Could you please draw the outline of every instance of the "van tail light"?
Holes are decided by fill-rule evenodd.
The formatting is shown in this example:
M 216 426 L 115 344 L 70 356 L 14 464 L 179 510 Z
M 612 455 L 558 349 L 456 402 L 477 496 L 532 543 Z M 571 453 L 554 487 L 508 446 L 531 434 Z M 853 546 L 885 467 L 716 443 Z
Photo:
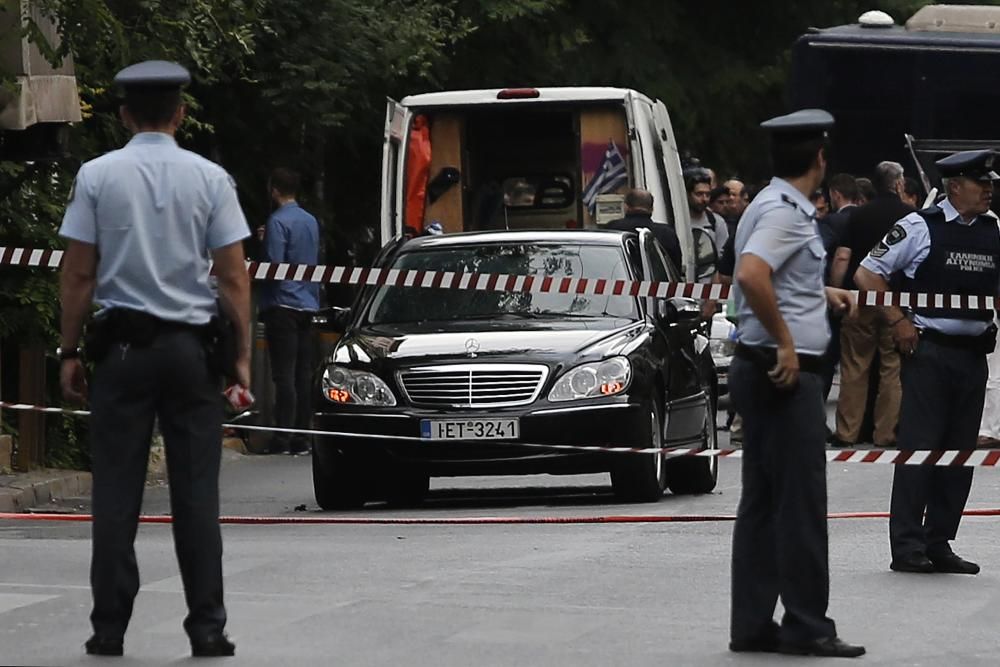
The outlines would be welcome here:
M 532 99 L 540 97 L 540 91 L 534 88 L 507 88 L 498 92 L 497 99 L 503 100 L 520 99 Z

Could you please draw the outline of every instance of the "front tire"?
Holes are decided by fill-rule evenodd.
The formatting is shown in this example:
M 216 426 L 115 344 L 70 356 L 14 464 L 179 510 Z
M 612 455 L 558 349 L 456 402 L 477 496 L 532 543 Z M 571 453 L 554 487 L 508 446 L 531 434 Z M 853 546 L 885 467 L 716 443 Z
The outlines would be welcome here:
M 657 454 L 633 454 L 629 453 L 619 454 L 621 459 L 611 471 L 612 488 L 618 498 L 627 502 L 656 502 L 661 498 L 666 487 L 666 473 L 663 452 L 663 422 L 661 416 L 661 410 L 658 398 L 653 397 L 649 417 L 650 424 L 647 448 L 656 449 Z
M 679 495 L 707 494 L 712 492 L 717 484 L 718 474 L 718 456 L 694 456 L 688 455 L 678 457 L 666 462 L 667 483 L 672 493 Z M 709 398 L 706 403 L 706 415 L 703 427 L 701 451 L 713 451 L 718 449 L 718 440 L 715 401 Z
M 417 507 L 423 503 L 429 491 L 430 477 L 427 473 L 419 470 L 409 470 L 397 468 L 389 477 L 386 495 L 388 504 L 393 507 Z
M 354 458 L 332 447 L 313 447 L 312 466 L 314 493 L 317 504 L 324 510 L 355 509 L 362 507 L 366 503 L 365 481 L 367 474 L 362 465 Z

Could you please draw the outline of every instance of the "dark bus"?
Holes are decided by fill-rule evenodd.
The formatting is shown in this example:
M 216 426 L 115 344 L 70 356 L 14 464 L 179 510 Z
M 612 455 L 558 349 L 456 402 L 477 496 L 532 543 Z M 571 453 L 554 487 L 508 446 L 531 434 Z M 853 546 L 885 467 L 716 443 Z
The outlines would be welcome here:
M 960 150 L 1000 147 L 1000 6 L 929 5 L 921 9 L 902 27 L 882 12 L 867 12 L 856 24 L 813 30 L 799 38 L 793 48 L 788 93 L 791 109 L 818 107 L 833 112 L 837 122 L 833 140 L 832 169 L 868 176 L 880 160 L 897 160 L 913 173 L 915 159 L 920 163 L 925 188 L 940 185 L 933 163 L 943 155 Z

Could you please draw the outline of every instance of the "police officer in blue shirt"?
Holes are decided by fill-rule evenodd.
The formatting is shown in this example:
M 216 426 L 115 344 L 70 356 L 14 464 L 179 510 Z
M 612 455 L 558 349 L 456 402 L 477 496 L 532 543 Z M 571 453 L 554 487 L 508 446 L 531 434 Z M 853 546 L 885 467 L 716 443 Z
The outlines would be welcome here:
M 191 80 L 187 70 L 173 63 L 149 61 L 123 69 L 114 80 L 125 91 L 120 116 L 134 136 L 126 146 L 81 165 L 59 233 L 69 241 L 61 271 L 61 386 L 66 400 L 84 402 L 89 390 L 80 358 L 81 332 L 93 302 L 100 310 L 88 325 L 86 353 L 95 366 L 89 389 L 93 484 L 92 623 L 94 634 L 84 645 L 89 655 L 123 655 L 123 639 L 140 585 L 134 546 L 154 422 L 157 418 L 165 441 L 175 544 L 189 612 L 184 622 L 194 656 L 233 656 L 235 647 L 225 634 L 218 483 L 223 419 L 222 368 L 216 362 L 219 339 L 217 299 L 233 324 L 236 353 L 225 371 L 242 386 L 249 387 L 249 286 L 241 241 L 250 234 L 231 179 L 221 167 L 178 147 L 173 135 L 185 116 L 180 89 Z M 214 260 L 217 290 L 210 283 L 210 260 Z
M 272 376 L 275 387 L 275 420 L 277 427 L 307 429 L 311 427 L 313 355 L 312 319 L 319 307 L 319 284 L 311 282 L 285 280 L 268 282 L 262 285 L 259 304 L 260 316 L 265 325 Z M 265 229 L 263 260 L 269 262 L 315 265 L 319 260 L 319 228 L 316 218 L 299 205 L 296 199 L 300 188 L 300 176 L 288 168 L 277 168 L 271 174 L 269 183 L 272 200 L 278 208 L 269 218 Z M 269 443 L 268 452 L 274 454 L 288 451 L 293 454 L 302 454 L 310 451 L 306 436 L 276 432 Z
M 1000 229 L 996 218 L 988 214 L 993 190 L 995 152 L 987 150 L 960 152 L 936 162 L 948 196 L 937 205 L 909 215 L 900 220 L 862 262 L 854 277 L 860 289 L 886 291 L 893 276 L 902 274 L 902 289 L 906 292 L 996 296 L 1000 282 Z M 902 397 L 897 440 L 901 450 L 971 450 L 976 446 L 988 375 L 986 354 L 993 351 L 996 338 L 992 311 L 925 307 L 906 312 L 890 306 L 883 311 L 903 359 L 901 371 Z M 900 465 L 895 467 L 891 501 L 890 538 L 892 571 L 978 574 L 979 566 L 956 555 L 951 549 L 972 484 L 973 468 Z
M 775 176 L 744 212 L 736 233 L 735 301 L 739 316 L 738 343 L 729 378 L 732 401 L 744 424 L 742 491 L 733 537 L 731 635 L 730 650 L 857 658 L 866 649 L 839 640 L 834 621 L 827 617 L 829 586 L 825 442 L 826 418 L 823 402 L 823 355 L 829 342 L 828 306 L 839 312 L 851 312 L 854 306 L 850 292 L 824 286 L 824 249 L 809 196 L 822 182 L 826 170 L 827 130 L 833 125 L 833 117 L 823 110 L 804 110 L 762 123 L 770 133 Z M 786 611 L 779 625 L 773 618 L 779 596 Z

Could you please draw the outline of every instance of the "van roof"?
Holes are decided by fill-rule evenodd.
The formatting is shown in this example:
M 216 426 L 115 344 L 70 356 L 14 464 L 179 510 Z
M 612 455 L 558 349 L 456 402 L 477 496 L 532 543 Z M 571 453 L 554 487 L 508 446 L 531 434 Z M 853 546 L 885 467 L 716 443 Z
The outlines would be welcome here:
M 504 90 L 512 90 L 499 88 L 489 89 L 449 91 L 411 95 L 402 99 L 401 104 L 407 107 L 464 106 L 495 104 L 531 104 L 579 102 L 623 102 L 628 94 L 649 101 L 648 97 L 632 89 L 609 87 L 543 87 L 532 89 L 538 92 L 538 97 L 525 98 L 499 99 L 499 94 Z

